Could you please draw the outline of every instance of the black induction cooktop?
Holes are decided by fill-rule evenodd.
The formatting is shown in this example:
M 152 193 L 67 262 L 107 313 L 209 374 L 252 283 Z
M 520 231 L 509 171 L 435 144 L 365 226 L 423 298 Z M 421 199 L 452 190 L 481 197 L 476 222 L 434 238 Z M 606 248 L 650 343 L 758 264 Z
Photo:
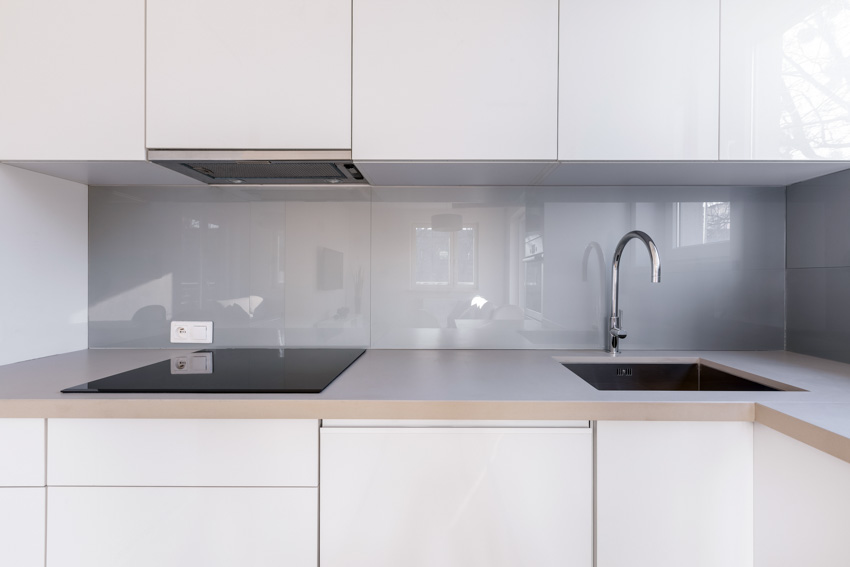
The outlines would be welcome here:
M 179 355 L 167 360 L 62 390 L 63 393 L 319 393 L 365 352 L 364 349 L 310 348 L 287 348 L 281 349 L 263 348 L 202 350 Z

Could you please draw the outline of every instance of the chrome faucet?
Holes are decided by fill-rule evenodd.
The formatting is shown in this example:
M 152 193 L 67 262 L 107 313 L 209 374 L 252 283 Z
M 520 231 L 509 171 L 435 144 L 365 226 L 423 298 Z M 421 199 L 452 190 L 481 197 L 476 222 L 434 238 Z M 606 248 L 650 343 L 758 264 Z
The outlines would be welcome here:
M 654 284 L 660 282 L 661 276 L 661 270 L 660 259 L 657 248 L 653 240 L 645 233 L 641 231 L 631 231 L 622 237 L 617 246 L 613 257 L 612 272 L 612 307 L 606 351 L 614 355 L 620 353 L 620 341 L 626 338 L 627 334 L 621 327 L 621 317 L 618 304 L 619 270 L 620 258 L 627 243 L 632 239 L 639 239 L 645 244 L 649 252 L 652 266 L 651 280 Z

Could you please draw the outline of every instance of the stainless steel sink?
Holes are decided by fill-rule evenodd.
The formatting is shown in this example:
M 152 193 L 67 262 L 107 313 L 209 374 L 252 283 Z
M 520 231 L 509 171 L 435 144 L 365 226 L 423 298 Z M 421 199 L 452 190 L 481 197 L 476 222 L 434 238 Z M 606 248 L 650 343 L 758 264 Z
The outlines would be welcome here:
M 775 387 L 760 383 L 699 363 L 630 363 L 606 362 L 604 363 L 563 363 L 563 365 L 598 390 L 648 390 L 671 391 L 771 391 L 798 390 L 800 389 L 776 383 L 779 387 Z

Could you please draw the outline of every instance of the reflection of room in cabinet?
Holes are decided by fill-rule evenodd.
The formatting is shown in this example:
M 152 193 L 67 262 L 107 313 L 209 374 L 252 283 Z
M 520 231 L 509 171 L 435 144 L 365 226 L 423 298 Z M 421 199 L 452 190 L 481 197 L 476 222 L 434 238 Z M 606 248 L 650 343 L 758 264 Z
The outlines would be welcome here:
M 850 160 L 850 84 L 846 79 L 849 73 L 847 56 L 850 51 L 850 3 L 840 0 L 736 0 L 723 2 L 721 26 L 721 74 L 720 159 L 794 160 L 807 159 Z

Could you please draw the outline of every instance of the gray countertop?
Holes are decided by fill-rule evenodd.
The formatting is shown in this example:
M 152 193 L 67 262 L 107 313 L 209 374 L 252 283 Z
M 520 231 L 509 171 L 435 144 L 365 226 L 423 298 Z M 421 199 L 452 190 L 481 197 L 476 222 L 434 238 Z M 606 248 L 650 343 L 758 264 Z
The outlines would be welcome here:
M 186 350 L 102 350 L 79 351 L 0 367 L 0 417 L 266 418 L 459 419 L 533 419 L 738 420 L 761 421 L 850 461 L 850 365 L 782 351 L 751 352 L 667 351 L 625 352 L 616 359 L 624 363 L 643 361 L 702 361 L 759 381 L 778 382 L 807 391 L 763 392 L 641 391 L 598 391 L 563 367 L 561 363 L 612 359 L 602 351 L 542 350 L 369 350 L 320 394 L 61 394 L 61 389 L 167 359 Z

